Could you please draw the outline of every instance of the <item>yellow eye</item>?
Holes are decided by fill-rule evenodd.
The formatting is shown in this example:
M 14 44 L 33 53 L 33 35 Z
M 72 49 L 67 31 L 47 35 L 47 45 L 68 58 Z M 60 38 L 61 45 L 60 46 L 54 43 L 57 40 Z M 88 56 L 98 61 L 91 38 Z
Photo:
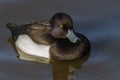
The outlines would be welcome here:
M 60 25 L 60 28 L 63 28 L 63 25 Z

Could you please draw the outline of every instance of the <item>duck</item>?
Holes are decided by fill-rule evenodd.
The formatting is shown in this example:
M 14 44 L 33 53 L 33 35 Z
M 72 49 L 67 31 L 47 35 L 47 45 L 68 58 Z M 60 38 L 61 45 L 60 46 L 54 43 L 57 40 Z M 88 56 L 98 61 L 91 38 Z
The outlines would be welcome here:
M 73 23 L 72 19 L 68 14 L 61 12 L 54 14 L 48 22 L 48 20 L 38 21 L 28 23 L 20 25 L 19 25 L 15 23 L 7 23 L 7 26 L 9 30 L 10 30 L 12 35 L 12 39 L 14 40 L 15 44 L 15 46 L 23 52 L 27 53 L 25 54 L 30 54 L 30 55 L 44 58 L 57 60 L 60 61 L 68 61 L 80 58 L 81 57 L 85 54 L 90 52 L 90 48 L 91 48 L 90 42 L 87 37 L 82 34 L 75 32 L 74 28 L 73 27 Z

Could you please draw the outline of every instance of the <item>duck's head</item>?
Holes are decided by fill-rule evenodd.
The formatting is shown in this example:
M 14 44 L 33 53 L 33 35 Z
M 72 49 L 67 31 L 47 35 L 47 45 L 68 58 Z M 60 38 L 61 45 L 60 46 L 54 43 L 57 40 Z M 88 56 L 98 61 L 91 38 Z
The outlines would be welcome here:
M 52 36 L 56 38 L 67 38 L 73 43 L 75 43 L 81 40 L 75 35 L 75 33 L 73 29 L 73 22 L 70 16 L 64 13 L 57 13 L 51 18 L 50 23 L 52 28 L 50 33 L 51 33 Z

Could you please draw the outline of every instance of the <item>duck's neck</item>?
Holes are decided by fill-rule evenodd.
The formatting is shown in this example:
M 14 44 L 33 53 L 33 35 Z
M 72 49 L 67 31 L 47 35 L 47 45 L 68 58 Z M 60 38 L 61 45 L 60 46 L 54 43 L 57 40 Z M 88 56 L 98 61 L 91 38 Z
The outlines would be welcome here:
M 67 38 L 56 38 L 56 42 L 59 43 L 73 43 Z
M 62 39 L 56 39 L 56 46 L 63 49 L 68 49 L 66 48 L 72 49 L 72 47 L 76 46 L 76 44 L 71 42 L 69 39 L 65 38 L 60 38 Z

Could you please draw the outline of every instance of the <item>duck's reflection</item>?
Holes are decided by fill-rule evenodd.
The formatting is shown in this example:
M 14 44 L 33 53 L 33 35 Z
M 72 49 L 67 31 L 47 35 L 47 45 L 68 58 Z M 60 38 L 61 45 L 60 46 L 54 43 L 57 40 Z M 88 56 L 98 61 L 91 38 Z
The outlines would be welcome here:
M 60 62 L 59 61 L 51 60 L 51 64 L 53 65 L 53 79 L 56 80 L 74 80 L 75 77 L 77 77 L 77 75 L 75 75 L 75 72 L 80 69 L 82 68 L 82 62 L 83 64 L 86 60 L 87 61 L 88 58 L 90 54 L 88 52 L 87 54 L 80 58 L 72 61 Z
M 87 60 L 90 55 L 90 53 L 88 53 L 84 55 L 82 55 L 84 56 L 80 58 L 75 60 L 62 62 L 61 61 L 57 61 L 52 59 L 47 59 L 40 57 L 27 54 L 23 52 L 15 46 L 15 44 L 12 38 L 8 39 L 8 41 L 12 46 L 17 54 L 18 54 L 18 58 L 23 60 L 32 61 L 38 62 L 41 63 L 52 64 L 53 68 L 52 66 L 53 80 L 74 80 L 75 77 L 77 77 L 77 75 L 75 75 L 75 72 L 80 69 L 82 68 L 82 64 L 86 61 L 87 61 Z

